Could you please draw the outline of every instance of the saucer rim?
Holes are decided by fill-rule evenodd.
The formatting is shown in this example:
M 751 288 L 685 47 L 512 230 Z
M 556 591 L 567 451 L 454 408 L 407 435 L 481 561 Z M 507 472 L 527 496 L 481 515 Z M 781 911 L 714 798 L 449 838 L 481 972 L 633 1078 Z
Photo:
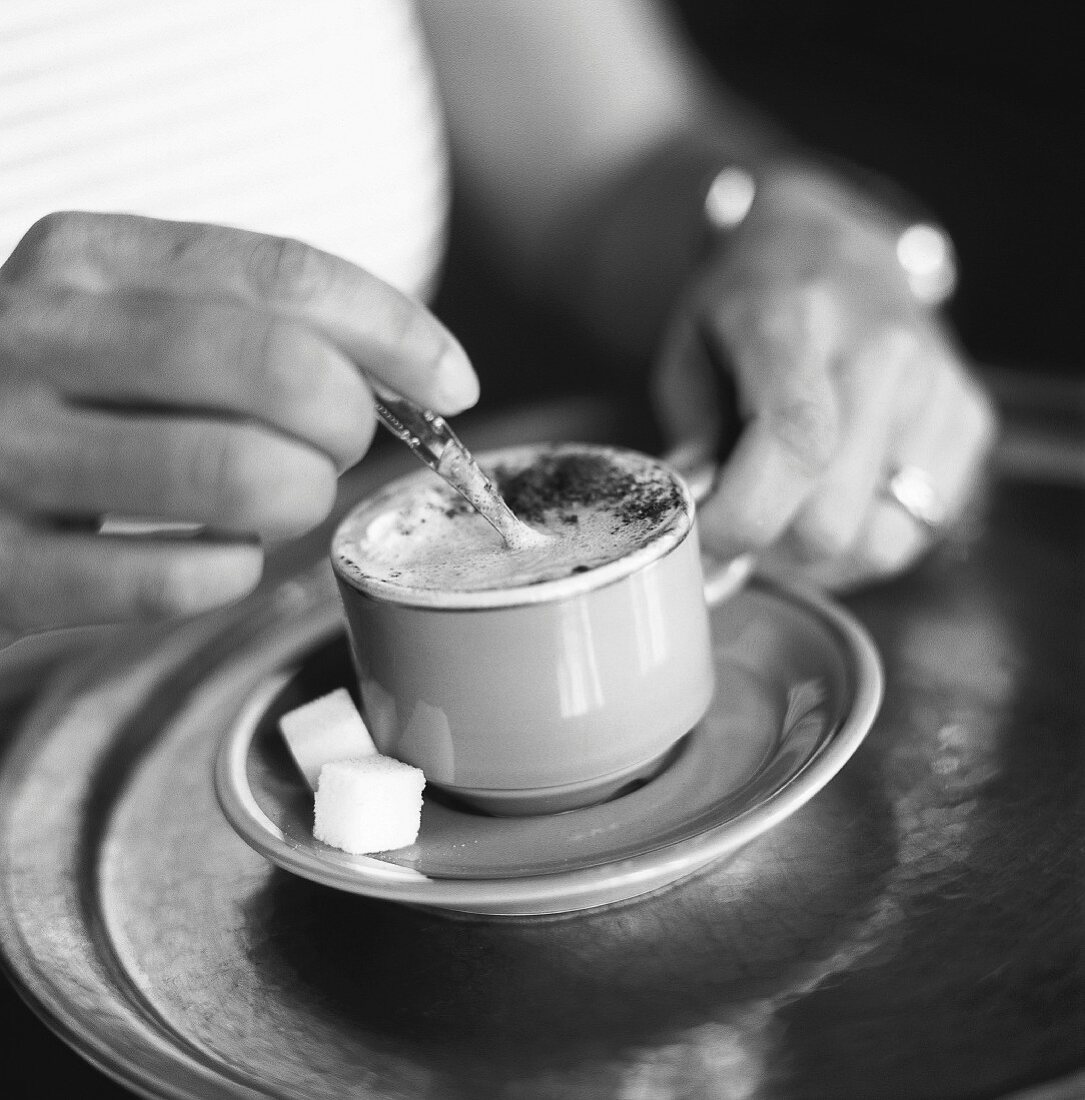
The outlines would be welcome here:
M 847 711 L 807 761 L 764 799 L 734 817 L 696 833 L 626 857 L 586 867 L 515 877 L 440 878 L 369 856 L 352 856 L 349 867 L 322 860 L 318 849 L 297 847 L 262 810 L 247 780 L 247 758 L 265 709 L 296 673 L 297 664 L 267 675 L 255 686 L 220 743 L 215 760 L 215 791 L 224 816 L 236 833 L 269 862 L 304 879 L 359 895 L 435 908 L 495 916 L 567 912 L 633 896 L 690 874 L 708 863 L 728 857 L 799 809 L 837 774 L 865 739 L 880 706 L 885 681 L 880 656 L 867 631 L 849 612 L 824 594 L 758 577 L 746 586 L 815 615 L 836 638 L 847 669 Z M 343 629 L 337 621 L 328 636 Z M 710 601 L 710 610 L 723 601 Z

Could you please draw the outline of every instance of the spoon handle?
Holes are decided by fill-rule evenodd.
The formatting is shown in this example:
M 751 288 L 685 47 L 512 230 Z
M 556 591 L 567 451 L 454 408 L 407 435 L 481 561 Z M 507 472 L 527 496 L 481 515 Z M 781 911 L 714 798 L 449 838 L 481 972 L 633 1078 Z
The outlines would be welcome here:
M 517 519 L 488 478 L 442 416 L 400 397 L 381 393 L 375 400 L 375 407 L 382 424 L 394 435 L 407 445 L 422 462 L 440 476 L 467 500 L 497 531 L 511 549 L 519 549 L 538 542 L 541 536 Z
M 382 424 L 394 435 L 407 445 L 423 463 L 436 471 L 446 448 L 459 442 L 446 420 L 441 416 L 401 398 L 383 394 L 375 400 L 375 407 Z

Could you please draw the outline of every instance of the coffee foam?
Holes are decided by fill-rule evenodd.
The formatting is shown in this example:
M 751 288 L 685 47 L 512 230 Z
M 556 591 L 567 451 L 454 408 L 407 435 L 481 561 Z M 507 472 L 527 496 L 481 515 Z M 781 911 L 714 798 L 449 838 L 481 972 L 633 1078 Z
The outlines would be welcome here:
M 553 584 L 571 591 L 594 587 L 633 570 L 677 544 L 690 528 L 691 507 L 685 486 L 669 469 L 645 455 L 614 448 L 584 445 L 547 445 L 480 455 L 480 461 L 519 518 L 545 537 L 540 544 L 510 551 L 493 528 L 444 482 L 426 470 L 398 480 L 347 517 L 334 536 L 332 551 L 336 568 L 351 584 L 378 597 L 428 605 L 487 606 L 554 598 Z

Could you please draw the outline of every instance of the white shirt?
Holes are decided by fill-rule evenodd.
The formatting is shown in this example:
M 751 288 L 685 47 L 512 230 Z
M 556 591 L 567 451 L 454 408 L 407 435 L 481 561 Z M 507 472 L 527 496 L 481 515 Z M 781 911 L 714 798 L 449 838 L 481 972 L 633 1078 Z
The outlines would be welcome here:
M 447 157 L 437 96 L 417 17 L 410 0 L 0 0 L 0 263 L 38 216 L 59 209 L 123 211 L 173 219 L 214 222 L 297 238 L 346 257 L 412 294 L 426 295 L 435 279 L 443 245 L 448 203 Z

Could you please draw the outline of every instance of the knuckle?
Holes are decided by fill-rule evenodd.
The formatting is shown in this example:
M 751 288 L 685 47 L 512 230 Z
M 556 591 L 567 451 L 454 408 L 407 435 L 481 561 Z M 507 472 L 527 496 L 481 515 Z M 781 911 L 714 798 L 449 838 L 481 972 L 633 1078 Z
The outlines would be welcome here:
M 96 217 L 102 217 L 81 211 L 56 211 L 44 215 L 31 225 L 4 266 L 4 274 L 9 277 L 33 275 L 70 261 L 82 252 L 91 236 Z
M 316 300 L 327 290 L 328 274 L 320 252 L 292 237 L 260 236 L 253 244 L 248 260 L 248 278 L 262 298 L 301 304 Z
M 67 248 L 83 242 L 87 237 L 91 215 L 78 211 L 55 211 L 42 216 L 31 227 L 23 239 L 38 250 L 48 252 Z

